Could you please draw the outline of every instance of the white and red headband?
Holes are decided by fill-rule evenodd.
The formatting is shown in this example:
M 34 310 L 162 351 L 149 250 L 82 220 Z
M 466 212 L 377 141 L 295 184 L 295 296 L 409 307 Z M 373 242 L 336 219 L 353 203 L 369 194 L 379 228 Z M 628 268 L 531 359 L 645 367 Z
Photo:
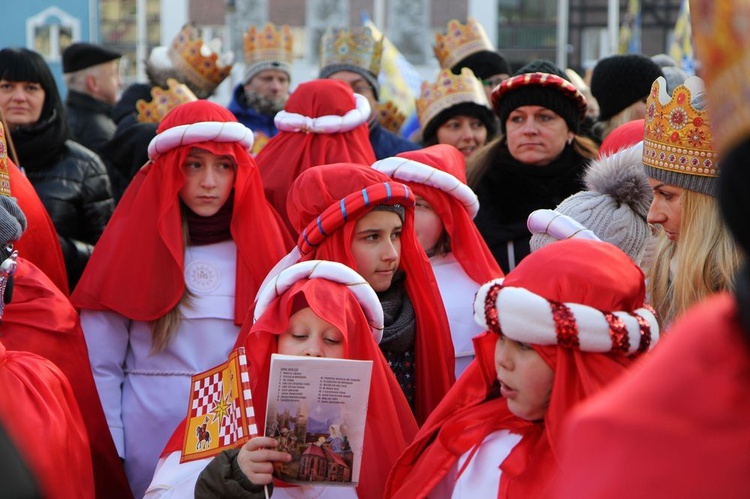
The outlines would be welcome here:
M 524 288 L 503 286 L 503 279 L 496 279 L 481 286 L 476 295 L 474 303 L 474 319 L 482 327 L 516 341 L 527 344 L 550 345 L 579 349 L 580 351 L 626 355 L 640 354 L 652 348 L 658 340 L 660 331 L 657 319 L 651 308 L 643 307 L 632 312 L 624 311 L 604 312 L 583 304 L 550 301 Z
M 148 145 L 148 158 L 153 161 L 163 154 L 177 147 L 190 145 L 203 142 L 222 142 L 229 143 L 234 142 L 239 143 L 248 151 L 252 148 L 254 141 L 254 136 L 251 129 L 238 122 L 200 122 L 191 124 L 176 126 L 163 131 L 155 136 Z
M 277 113 L 274 119 L 274 124 L 279 131 L 289 132 L 310 133 L 327 134 L 342 133 L 350 131 L 367 122 L 371 113 L 371 109 L 368 99 L 359 94 L 354 94 L 355 100 L 355 108 L 349 111 L 342 116 L 336 115 L 327 115 L 314 118 L 295 113 L 291 113 L 284 110 Z
M 273 300 L 280 296 L 296 282 L 303 279 L 321 278 L 347 286 L 361 306 L 371 328 L 374 339 L 378 344 L 382 338 L 384 326 L 384 317 L 381 303 L 373 289 L 362 276 L 346 265 L 336 262 L 317 260 L 311 260 L 294 264 L 280 272 L 270 280 L 267 280 L 257 294 L 253 322 L 259 319 Z
M 465 184 L 451 174 L 420 162 L 400 157 L 390 157 L 373 163 L 372 168 L 382 172 L 396 180 L 421 184 L 438 189 L 458 199 L 473 220 L 479 210 L 479 203 L 477 195 Z

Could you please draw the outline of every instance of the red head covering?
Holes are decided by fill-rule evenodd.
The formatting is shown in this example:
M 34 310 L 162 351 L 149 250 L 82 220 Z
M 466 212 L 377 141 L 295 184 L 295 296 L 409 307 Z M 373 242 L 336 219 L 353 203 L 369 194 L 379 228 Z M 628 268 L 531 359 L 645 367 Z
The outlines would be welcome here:
M 584 337 L 584 325 L 580 324 L 580 347 L 557 346 L 544 339 L 544 346 L 528 340 L 524 322 L 534 325 L 535 319 L 517 317 L 520 313 L 512 307 L 498 308 L 489 283 L 479 290 L 486 292 L 475 305 L 475 318 L 478 310 L 493 330 L 513 330 L 514 321 L 520 338 L 524 338 L 555 372 L 548 410 L 543 422 L 530 422 L 512 415 L 504 399 L 498 396 L 494 354 L 498 334 L 489 330 L 475 339 L 476 358 L 422 428 L 412 444 L 394 466 L 387 485 L 386 497 L 415 497 L 432 489 L 461 456 L 483 441 L 493 431 L 507 429 L 524 436 L 503 462 L 498 464 L 502 471 L 498 497 L 541 497 L 556 469 L 560 423 L 574 405 L 598 391 L 624 371 L 634 358 L 620 353 L 598 353 L 580 350 L 587 344 Z M 605 313 L 621 311 L 629 315 L 644 305 L 645 287 L 643 273 L 624 252 L 609 244 L 596 241 L 572 239 L 552 244 L 533 253 L 505 278 L 502 288 L 524 288 L 547 301 L 546 322 L 557 326 L 547 332 L 552 341 L 571 346 L 578 338 L 578 327 L 583 318 L 575 307 L 573 313 L 569 304 L 581 304 Z M 615 350 L 620 344 L 622 332 L 616 320 L 606 315 L 598 324 L 610 322 L 610 329 L 599 329 L 601 340 Z M 648 321 L 641 318 L 636 320 L 639 336 L 647 338 L 650 332 Z M 567 320 L 572 312 L 574 326 Z
M 206 123 L 236 123 L 236 118 L 226 109 L 212 102 L 201 100 L 183 104 L 171 111 L 159 125 L 158 134 L 149 150 L 152 160 L 134 178 L 100 239 L 72 298 L 75 307 L 101 310 L 109 309 L 134 320 L 151 321 L 163 316 L 177 304 L 184 291 L 184 248 L 179 191 L 186 180 L 181 166 L 192 147 L 199 147 L 215 154 L 233 156 L 237 166 L 234 188 L 234 202 L 231 230 L 232 237 L 237 246 L 237 261 L 235 307 L 235 322 L 239 324 L 244 318 L 260 285 L 268 271 L 284 254 L 286 245 L 278 216 L 264 198 L 259 173 L 245 146 L 236 141 L 220 142 L 212 138 L 202 141 L 186 131 L 179 136 L 180 145 L 162 153 L 160 135 L 178 126 Z M 148 278 L 158 278 L 159 282 L 148 286 Z
M 419 150 L 404 152 L 393 158 L 389 158 L 376 162 L 373 167 L 412 188 L 415 194 L 428 202 L 442 222 L 451 240 L 451 250 L 459 263 L 468 276 L 477 283 L 482 283 L 504 275 L 473 222 L 473 218 L 479 209 L 478 199 L 466 184 L 465 167 L 465 159 L 458 149 L 449 145 L 439 144 Z M 453 178 L 437 174 L 436 170 L 447 173 Z
M 619 126 L 609 133 L 602 143 L 599 150 L 599 157 L 610 156 L 616 153 L 622 149 L 626 149 L 643 141 L 644 137 L 644 131 L 645 119 L 641 119 L 631 121 Z
M 345 358 L 373 361 L 373 368 L 364 443 L 364 451 L 360 479 L 357 491 L 360 498 L 382 499 L 386 477 L 392 465 L 416 434 L 417 426 L 408 404 L 387 362 L 379 350 L 361 306 L 351 291 L 344 285 L 320 278 L 298 281 L 271 304 L 252 327 L 244 345 L 248 358 L 256 418 L 259 428 L 264 428 L 271 353 L 277 353 L 277 339 L 287 328 L 295 297 L 302 294 L 308 305 L 317 316 L 332 324 L 344 334 Z
M 285 222 L 295 238 L 298 234 L 288 220 L 286 202 L 287 194 L 294 180 L 304 171 L 314 166 L 339 162 L 370 164 L 376 160 L 370 141 L 366 115 L 360 124 L 349 129 L 360 120 L 351 121 L 350 126 L 335 126 L 324 131 L 312 126 L 283 126 L 277 117 L 276 123 L 280 128 L 279 133 L 261 150 L 256 159 L 260 170 L 266 196 Z M 314 119 L 323 117 L 340 125 L 343 121 L 338 117 L 358 116 L 355 95 L 347 84 L 337 80 L 319 79 L 300 84 L 290 96 L 285 106 L 286 116 L 309 117 L 308 125 L 312 125 Z
M 363 449 L 362 469 L 357 494 L 362 498 L 382 499 L 386 477 L 392 465 L 416 434 L 417 426 L 408 404 L 393 373 L 378 347 L 372 327 L 382 323 L 382 310 L 375 294 L 366 284 L 361 276 L 350 277 L 354 272 L 348 269 L 349 273 L 340 275 L 347 284 L 331 280 L 329 271 L 320 277 L 315 274 L 321 262 L 309 262 L 313 269 L 287 270 L 293 275 L 311 276 L 294 281 L 288 288 L 279 290 L 278 281 L 269 283 L 259 295 L 260 316 L 252 326 L 248 320 L 243 327 L 238 346 L 244 346 L 248 361 L 256 422 L 259 428 L 264 428 L 270 369 L 271 355 L 278 352 L 278 336 L 286 331 L 290 316 L 298 309 L 300 301 L 311 308 L 316 315 L 336 327 L 344 336 L 344 359 L 373 360 L 373 366 Z M 185 426 L 184 422 L 178 426 L 162 454 L 163 457 L 181 449 Z M 279 295 L 270 299 L 269 292 Z M 380 316 L 367 318 L 371 314 Z M 363 290 L 369 288 L 369 295 Z
M 454 381 L 454 358 L 451 337 L 446 315 L 432 269 L 426 255 L 419 245 L 414 230 L 414 199 L 410 189 L 402 184 L 390 181 L 389 176 L 362 165 L 342 163 L 317 167 L 304 172 L 292 186 L 287 206 L 290 221 L 300 234 L 297 250 L 301 253 L 300 260 L 320 259 L 339 262 L 356 269 L 355 260 L 350 250 L 356 221 L 378 204 L 401 204 L 406 207 L 404 225 L 401 238 L 401 255 L 400 268 L 406 271 L 406 291 L 413 305 L 417 321 L 415 350 L 416 362 L 416 402 L 415 411 L 417 422 L 422 423 L 447 392 Z

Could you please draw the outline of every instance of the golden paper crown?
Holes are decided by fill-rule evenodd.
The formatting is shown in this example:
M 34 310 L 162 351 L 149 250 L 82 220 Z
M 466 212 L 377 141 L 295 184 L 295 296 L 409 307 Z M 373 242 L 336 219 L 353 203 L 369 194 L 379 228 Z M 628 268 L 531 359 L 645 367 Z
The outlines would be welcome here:
M 291 64 L 293 60 L 293 38 L 291 30 L 289 26 L 285 25 L 278 27 L 271 23 L 267 23 L 262 29 L 252 25 L 244 35 L 244 62 L 249 65 L 264 61 L 279 61 Z
M 691 10 L 692 37 L 697 57 L 700 61 L 700 74 L 705 80 L 708 91 L 709 111 L 716 136 L 715 147 L 722 152 L 750 133 L 750 108 L 747 104 L 750 91 L 750 34 L 746 24 L 750 21 L 750 5 L 745 1 L 692 0 L 690 4 Z
M 399 111 L 394 102 L 389 100 L 385 103 L 379 103 L 377 107 L 378 120 L 383 127 L 393 133 L 398 134 L 406 118 L 405 114 Z
M 489 104 L 483 87 L 470 68 L 462 68 L 460 75 L 454 75 L 449 68 L 441 70 L 435 83 L 431 84 L 427 82 L 422 83 L 420 95 L 416 102 L 418 117 L 421 126 L 424 131 L 430 122 L 442 111 L 458 104 L 471 103 L 489 108 Z
M 383 47 L 383 38 L 376 40 L 369 27 L 355 27 L 351 28 L 328 28 L 321 37 L 320 46 L 320 57 L 319 68 L 336 65 L 352 65 L 370 72 L 377 77 L 380 71 L 381 58 Z
M 159 123 L 167 113 L 177 106 L 183 103 L 198 100 L 191 90 L 185 85 L 170 77 L 167 81 L 168 89 L 165 90 L 158 86 L 154 86 L 151 90 L 151 101 L 147 102 L 143 99 L 139 99 L 136 103 L 138 114 L 137 118 L 139 122 L 148 123 Z
M 231 59 L 231 53 L 219 55 L 220 41 L 217 39 L 205 44 L 200 36 L 199 29 L 194 24 L 186 24 L 174 39 L 169 49 L 169 56 L 176 69 L 196 88 L 211 93 L 230 73 L 232 68 Z
M 4 196 L 11 197 L 11 191 L 8 158 L 8 152 L 5 134 L 5 130 L 1 122 L 0 124 L 0 195 Z
M 675 88 L 671 98 L 666 89 L 666 80 L 660 76 L 653 84 L 647 102 L 644 130 L 643 153 L 643 163 L 648 166 L 672 172 L 707 177 L 718 177 L 718 156 L 713 147 L 713 135 L 706 111 L 700 111 L 692 106 L 692 97 L 703 91 L 703 81 L 698 77 L 689 77 L 682 86 Z
M 439 33 L 436 34 L 436 43 L 433 48 L 436 57 L 441 67 L 450 69 L 463 59 L 470 55 L 480 51 L 495 51 L 483 27 L 476 19 L 469 17 L 466 24 L 462 24 L 456 19 L 449 21 L 445 34 Z

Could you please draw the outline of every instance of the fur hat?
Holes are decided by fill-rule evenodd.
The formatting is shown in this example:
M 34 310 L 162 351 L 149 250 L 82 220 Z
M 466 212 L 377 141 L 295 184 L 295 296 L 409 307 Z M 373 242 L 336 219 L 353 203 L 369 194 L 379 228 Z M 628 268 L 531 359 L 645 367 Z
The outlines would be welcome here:
M 578 133 L 580 123 L 584 118 L 587 104 L 585 99 L 581 93 L 567 78 L 564 72 L 550 61 L 544 60 L 537 60 L 523 67 L 511 78 L 501 83 L 492 93 L 492 104 L 500 120 L 501 131 L 505 134 L 505 124 L 510 113 L 516 108 L 527 105 L 541 106 L 551 110 L 563 118 L 571 131 Z
M 626 253 L 638 264 L 642 259 L 647 241 L 651 233 L 646 218 L 651 203 L 652 193 L 642 166 L 642 142 L 611 155 L 603 157 L 593 162 L 586 171 L 584 178 L 586 189 L 571 196 L 558 205 L 555 211 L 568 216 L 593 232 L 597 237 L 618 247 Z M 531 250 L 534 251 L 561 238 L 571 237 L 571 235 L 555 235 L 550 222 L 540 229 L 532 226 L 533 212 L 529 219 L 529 224 L 533 234 L 530 241 Z
M 591 92 L 598 102 L 600 110 L 599 121 L 606 121 L 640 100 L 644 100 L 649 94 L 653 82 L 663 74 L 660 66 L 648 57 L 638 54 L 627 54 L 625 55 L 615 55 L 600 60 L 596 65 L 593 71 L 591 81 Z

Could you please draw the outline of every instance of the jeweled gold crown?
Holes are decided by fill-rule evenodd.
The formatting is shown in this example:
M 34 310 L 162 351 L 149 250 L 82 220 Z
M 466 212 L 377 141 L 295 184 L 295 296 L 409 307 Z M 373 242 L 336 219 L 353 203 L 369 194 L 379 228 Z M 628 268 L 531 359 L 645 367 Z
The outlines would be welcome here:
M 271 23 L 267 23 L 264 27 L 260 28 L 252 25 L 244 35 L 244 62 L 249 65 L 264 61 L 281 61 L 291 64 L 293 60 L 293 38 L 291 30 L 289 26 L 285 25 L 278 27 Z
M 172 42 L 168 52 L 170 58 L 176 69 L 185 76 L 187 80 L 197 88 L 212 93 L 215 89 L 230 73 L 232 68 L 231 59 L 231 53 L 220 54 L 220 40 L 216 39 L 208 43 L 204 43 L 200 35 L 198 27 L 192 24 L 186 24 Z
M 148 123 L 159 123 L 168 112 L 177 106 L 183 103 L 198 100 L 191 90 L 185 85 L 178 82 L 170 77 L 167 81 L 168 89 L 164 89 L 158 86 L 154 86 L 151 90 L 152 99 L 149 103 L 143 99 L 139 99 L 136 103 L 138 114 L 137 118 L 139 122 Z
M 708 109 L 716 136 L 715 148 L 723 151 L 734 145 L 742 138 L 750 134 L 750 108 L 747 104 L 750 90 L 750 31 L 746 28 L 750 20 L 750 4 L 744 1 L 691 0 L 692 39 L 700 66 L 699 72 L 706 82 L 709 105 Z
M 469 17 L 466 24 L 462 24 L 456 19 L 449 21 L 445 34 L 437 33 L 435 46 L 433 47 L 435 55 L 441 67 L 450 69 L 463 59 L 470 55 L 480 51 L 496 51 L 489 39 L 483 27 L 476 19 Z
M 322 68 L 333 65 L 352 65 L 367 70 L 376 76 L 379 74 L 383 47 L 383 39 L 376 40 L 369 27 L 355 27 L 351 28 L 328 28 L 321 37 L 320 46 L 320 56 L 319 67 Z
M 671 98 L 666 89 L 666 80 L 661 76 L 653 84 L 647 102 L 644 130 L 643 153 L 643 163 L 648 166 L 677 173 L 709 177 L 717 177 L 719 172 L 718 156 L 713 147 L 713 134 L 706 111 L 698 111 L 692 104 L 692 97 L 703 91 L 703 81 L 695 76 L 687 79 L 685 84 L 674 89 Z
M 460 75 L 454 75 L 449 68 L 441 70 L 435 83 L 422 82 L 420 96 L 416 101 L 418 117 L 423 130 L 427 127 L 428 123 L 442 111 L 457 104 L 472 103 L 489 108 L 487 98 L 481 83 L 469 68 L 462 68 Z
M 392 100 L 385 103 L 379 103 L 377 107 L 378 120 L 383 127 L 392 132 L 398 134 L 406 118 L 405 114 L 399 111 L 399 110 Z
M 11 193 L 9 171 L 8 157 L 7 146 L 4 127 L 0 122 L 0 195 L 4 196 L 11 197 Z

